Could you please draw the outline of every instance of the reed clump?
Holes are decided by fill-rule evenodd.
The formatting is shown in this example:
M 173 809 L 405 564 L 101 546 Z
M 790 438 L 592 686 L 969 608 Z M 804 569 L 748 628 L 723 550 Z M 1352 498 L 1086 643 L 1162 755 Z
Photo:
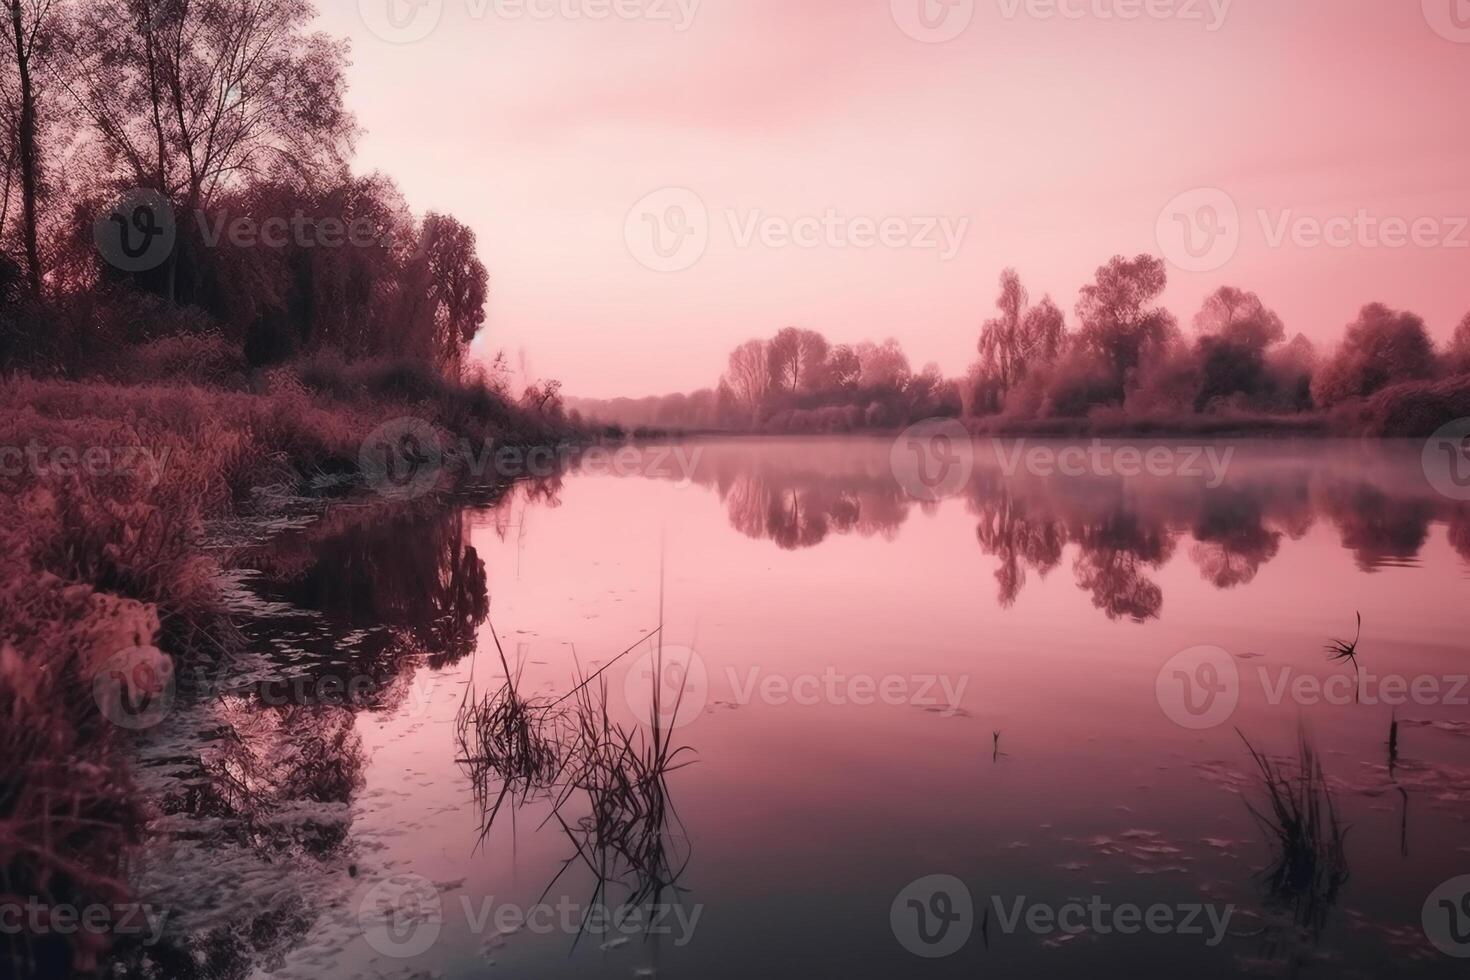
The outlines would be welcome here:
M 669 702 L 664 693 L 662 645 L 654 650 L 650 717 L 646 723 L 628 726 L 614 719 L 603 671 L 579 679 L 572 691 L 555 700 L 526 698 L 518 692 L 519 677 L 502 658 L 508 681 L 496 691 L 478 700 L 467 698 L 458 716 L 461 764 L 470 777 L 484 814 L 482 841 L 508 800 L 520 804 L 540 792 L 551 796 L 549 820 L 558 822 L 574 851 L 547 887 L 547 891 L 575 864 L 587 868 L 595 882 L 591 907 L 602 901 L 609 887 L 618 886 L 627 893 L 623 904 L 631 908 L 659 902 L 668 890 L 674 890 L 690 859 L 686 832 L 672 801 L 668 776 L 692 762 L 693 750 L 672 739 L 682 706 L 682 690 Z
M 1262 803 L 1247 802 L 1247 807 L 1267 837 L 1272 850 L 1272 861 L 1261 874 L 1272 903 L 1289 911 L 1296 925 L 1318 934 L 1350 875 L 1346 852 L 1347 827 L 1342 824 L 1316 749 L 1305 731 L 1299 733 L 1297 760 L 1277 761 L 1260 752 L 1237 730 L 1256 766 Z

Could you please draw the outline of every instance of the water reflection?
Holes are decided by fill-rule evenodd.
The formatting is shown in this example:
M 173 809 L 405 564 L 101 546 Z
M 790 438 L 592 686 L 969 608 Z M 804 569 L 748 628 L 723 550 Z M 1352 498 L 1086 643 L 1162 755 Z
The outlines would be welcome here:
M 1042 579 L 1062 565 L 1070 549 L 1073 579 L 1108 619 L 1144 622 L 1159 617 L 1166 597 L 1153 577 L 1183 545 L 1203 580 L 1219 590 L 1246 587 L 1280 554 L 1283 540 L 1300 540 L 1319 520 L 1332 524 L 1361 571 L 1415 563 L 1435 521 L 1446 522 L 1455 551 L 1470 562 L 1470 508 L 1434 494 L 1426 483 L 1411 479 L 1418 472 L 1417 447 L 1356 446 L 1298 456 L 1299 447 L 1236 446 L 1226 480 L 1219 487 L 1191 478 L 1036 475 L 1004 472 L 1003 455 L 977 443 L 977 467 L 962 496 L 976 519 L 976 542 L 983 553 L 998 559 L 996 601 L 1010 608 L 1024 591 L 1030 574 Z M 830 441 L 772 443 L 753 453 L 741 439 L 704 446 L 691 480 L 715 492 L 726 505 L 731 526 L 748 537 L 770 541 L 783 550 L 812 548 L 843 534 L 895 539 L 913 510 L 937 506 L 906 495 L 889 468 L 886 442 L 848 442 L 834 450 Z
M 393 645 L 426 651 L 439 666 L 456 662 L 473 650 L 476 627 L 486 618 L 489 605 L 484 564 L 468 541 L 465 513 L 457 510 L 434 513 L 392 513 L 371 506 L 333 508 L 320 522 L 277 539 L 246 557 L 245 562 L 263 574 L 261 593 L 268 599 L 321 613 L 334 627 L 351 629 L 388 629 L 399 632 Z M 397 662 L 403 650 L 390 648 L 371 651 Z M 385 674 L 395 673 L 392 662 Z M 369 666 L 359 660 L 357 669 Z
M 240 978 L 301 944 L 331 889 L 343 887 L 356 796 L 362 787 L 365 758 L 355 719 L 364 710 L 393 711 L 405 705 L 415 673 L 456 663 L 472 651 L 489 606 L 485 565 L 468 541 L 472 510 L 402 511 L 370 506 L 339 506 L 306 525 L 241 550 L 239 564 L 253 572 L 244 601 L 243 647 L 181 674 L 180 702 L 158 737 L 144 750 L 141 784 L 160 816 L 148 827 L 152 839 L 139 874 L 139 893 L 174 913 L 165 942 L 142 951 L 121 951 L 129 976 Z M 516 497 L 486 501 L 484 513 L 504 516 Z
M 660 628 L 558 697 L 526 697 L 521 693 L 523 664 L 511 665 L 497 639 L 495 645 L 505 680 L 497 689 L 482 697 L 470 690 L 456 717 L 458 763 L 471 785 L 482 819 L 480 841 L 483 845 L 507 803 L 512 814 L 532 801 L 549 801 L 550 815 L 566 837 L 572 852 L 547 884 L 541 899 L 573 868 L 581 868 L 593 881 L 585 909 L 616 908 L 614 930 L 641 917 L 656 922 L 680 897 L 680 884 L 691 859 L 689 835 L 674 806 L 668 776 L 693 761 L 693 749 L 675 741 L 675 730 L 687 717 L 683 663 L 666 664 Z M 647 644 L 650 661 L 647 681 L 649 718 L 630 727 L 615 721 L 604 670 Z M 573 941 L 573 950 L 590 924 L 584 915 Z M 664 692 L 673 689 L 672 701 L 664 701 Z
M 846 975 L 901 975 L 914 965 L 889 941 L 883 917 L 898 885 L 935 867 L 1018 894 L 1203 897 L 1253 910 L 1222 951 L 1170 951 L 1164 944 L 1109 945 L 1118 973 L 1297 968 L 1345 948 L 1382 952 L 1382 942 L 1344 935 L 1394 921 L 1363 897 L 1386 887 L 1394 907 L 1416 910 L 1423 870 L 1406 862 L 1411 824 L 1418 863 L 1461 827 L 1470 777 L 1455 761 L 1464 723 L 1421 709 L 1402 712 L 1402 738 L 1365 703 L 1325 712 L 1321 756 L 1281 744 L 1297 712 L 1249 698 L 1234 721 L 1277 754 L 1257 764 L 1227 726 L 1205 735 L 1169 725 L 1156 702 L 1155 671 L 1182 643 L 1218 642 L 1257 664 L 1332 672 L 1321 644 L 1353 629 L 1353 605 L 1308 583 L 1254 635 L 1222 634 L 1210 603 L 1256 605 L 1276 562 L 1340 583 L 1421 560 L 1422 606 L 1401 615 L 1365 604 L 1364 665 L 1424 672 L 1449 646 L 1413 638 L 1412 619 L 1453 622 L 1443 586 L 1450 546 L 1470 561 L 1470 515 L 1419 484 L 1417 460 L 1243 447 L 1222 486 L 1181 479 L 1053 478 L 1010 472 L 984 456 L 959 498 L 926 504 L 901 491 L 879 439 L 706 443 L 688 488 L 595 477 L 520 489 L 503 499 L 428 511 L 342 507 L 247 552 L 246 654 L 221 668 L 231 684 L 187 701 L 146 754 L 142 786 L 157 807 L 139 893 L 177 911 L 167 943 L 128 967 L 137 976 L 354 975 L 419 970 L 474 976 L 492 955 L 518 975 L 627 975 L 657 957 L 696 976 L 744 966 L 754 942 L 830 959 Z M 710 902 L 699 947 L 667 952 L 500 937 L 449 935 L 419 963 L 364 962 L 353 890 L 404 869 L 464 894 L 542 900 L 555 888 L 577 906 Z M 673 809 L 668 740 L 608 720 L 606 688 L 589 687 L 584 711 L 563 698 L 581 671 L 576 650 L 613 653 L 648 628 L 667 529 L 678 635 L 697 635 L 712 689 L 689 736 L 704 760 L 672 780 L 690 829 Z M 832 670 L 880 675 L 899 669 L 975 680 L 963 713 L 731 700 L 731 682 Z M 1051 941 L 1003 933 L 990 919 L 970 950 L 1004 972 L 1022 972 Z M 1320 815 L 1305 839 L 1274 819 L 1273 786 Z M 783 605 L 771 584 L 790 572 L 810 591 Z M 426 714 L 415 710 L 418 680 L 446 684 Z M 521 738 L 532 715 L 556 716 L 548 739 Z M 1098 624 L 1155 622 L 1172 597 L 1171 622 L 1101 631 Z M 784 874 L 812 884 L 808 894 L 769 887 Z M 1341 830 L 1354 829 L 1351 885 Z M 684 874 L 698 830 L 697 883 Z M 490 573 L 495 583 L 499 635 L 490 625 Z M 813 904 L 835 909 L 831 922 L 811 922 Z

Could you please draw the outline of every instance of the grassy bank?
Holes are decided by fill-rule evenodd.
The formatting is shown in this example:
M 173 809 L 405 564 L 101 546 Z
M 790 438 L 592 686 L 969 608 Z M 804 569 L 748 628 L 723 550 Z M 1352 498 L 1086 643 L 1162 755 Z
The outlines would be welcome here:
M 202 546 L 209 521 L 262 512 L 304 495 L 371 493 L 358 464 L 364 438 L 390 418 L 418 419 L 446 445 L 545 445 L 582 436 L 558 414 L 519 404 L 491 384 L 449 382 L 414 363 L 311 360 L 250 377 L 235 372 L 195 344 L 184 364 L 163 357 L 158 371 L 194 379 L 168 383 L 146 380 L 151 371 L 127 365 L 144 383 L 9 378 L 0 392 L 0 738 L 9 762 L 0 777 L 0 893 L 38 897 L 44 905 L 124 901 L 126 853 L 140 823 L 122 751 L 127 732 L 104 716 L 94 695 L 95 685 L 117 685 L 134 700 L 196 654 L 230 647 L 232 630 L 223 613 L 218 578 L 223 560 Z M 15 975 L 85 973 L 95 969 L 104 949 L 47 929 L 50 938 L 0 936 L 0 958 Z M 454 486 L 460 461 L 451 448 L 444 456 L 443 486 Z

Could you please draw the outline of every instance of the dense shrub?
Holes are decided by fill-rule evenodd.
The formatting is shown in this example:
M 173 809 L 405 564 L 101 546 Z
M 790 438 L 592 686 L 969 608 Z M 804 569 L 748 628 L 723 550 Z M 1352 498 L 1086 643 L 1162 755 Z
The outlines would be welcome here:
M 1411 313 L 1394 311 L 1377 303 L 1363 307 L 1357 320 L 1350 324 L 1339 348 L 1317 375 L 1312 384 L 1313 399 L 1320 407 L 1330 407 L 1350 399 L 1370 396 L 1386 386 L 1399 382 L 1431 378 L 1437 369 L 1436 356 L 1422 319 Z
M 1448 421 L 1470 417 L 1470 374 L 1464 374 L 1437 382 L 1406 382 L 1383 389 L 1369 399 L 1362 413 L 1365 434 L 1380 437 L 1407 437 L 1420 438 L 1432 435 Z
M 239 388 L 243 386 L 249 370 L 243 351 L 239 344 L 228 341 L 217 330 L 197 333 L 184 333 L 152 340 L 124 350 L 116 362 L 109 366 L 108 373 L 117 380 L 132 383 L 153 383 L 180 382 L 206 386 Z

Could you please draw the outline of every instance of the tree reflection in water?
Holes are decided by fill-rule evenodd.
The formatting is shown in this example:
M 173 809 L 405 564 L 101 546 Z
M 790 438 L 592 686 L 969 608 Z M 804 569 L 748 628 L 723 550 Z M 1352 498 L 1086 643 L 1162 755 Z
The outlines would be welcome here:
M 316 897 L 328 882 L 342 882 L 353 799 L 361 787 L 365 758 L 354 720 L 361 710 L 393 710 L 404 702 L 418 668 L 450 666 L 470 653 L 490 608 L 485 565 L 469 542 L 470 515 L 501 521 L 518 496 L 555 500 L 544 486 L 505 495 L 477 513 L 457 508 L 421 512 L 369 506 L 332 508 L 318 521 L 244 551 L 239 564 L 255 571 L 253 617 L 244 627 L 245 650 L 182 678 L 180 700 L 166 728 L 143 752 L 140 785 L 158 813 L 137 879 L 139 893 L 172 913 L 165 943 L 122 955 L 126 976 L 243 977 L 299 945 L 322 911 Z
M 1070 547 L 1074 580 L 1108 619 L 1145 622 L 1160 616 L 1165 596 L 1153 578 L 1182 548 L 1203 579 L 1220 590 L 1249 586 L 1262 568 L 1278 557 L 1284 540 L 1301 540 L 1319 520 L 1329 522 L 1363 571 L 1417 561 L 1435 521 L 1447 523 L 1451 547 L 1470 563 L 1470 504 L 1448 501 L 1417 480 L 1418 458 L 1395 458 L 1396 447 L 1327 447 L 1327 453 L 1260 443 L 1234 447 L 1234 464 L 1221 486 L 1209 487 L 1203 478 L 1034 475 L 1003 472 L 996 457 L 977 441 L 976 469 L 962 496 L 977 520 L 975 535 L 981 551 L 1000 560 L 995 573 L 998 604 L 1009 609 L 1023 592 L 1032 573 L 1042 579 L 1061 565 Z M 930 512 L 938 505 L 906 495 L 890 470 L 885 440 L 775 440 L 755 451 L 741 439 L 708 444 L 691 480 L 719 494 L 734 530 L 786 550 L 810 548 L 847 533 L 895 539 L 915 506 Z

